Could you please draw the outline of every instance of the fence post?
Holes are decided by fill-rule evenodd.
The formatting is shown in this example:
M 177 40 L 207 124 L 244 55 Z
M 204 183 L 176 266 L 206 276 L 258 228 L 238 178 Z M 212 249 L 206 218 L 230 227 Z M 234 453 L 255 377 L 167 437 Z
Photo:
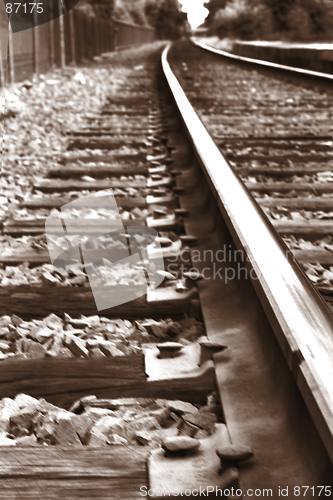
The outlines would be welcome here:
M 60 14 L 59 19 L 60 35 L 60 50 L 61 64 L 61 68 L 65 68 L 66 64 L 65 51 L 65 39 L 64 26 L 64 22 L 63 15 L 60 15 L 63 10 L 63 8 L 61 0 L 59 0 L 59 6 Z
M 84 36 L 86 24 L 85 21 L 85 16 L 81 15 L 80 16 L 80 26 L 79 30 L 80 34 L 80 39 L 81 57 L 81 61 L 87 58 L 86 53 L 86 49 L 85 36 Z
M 69 17 L 69 26 L 70 36 L 71 56 L 71 61 L 75 66 L 76 62 L 75 41 L 75 34 L 76 36 L 74 25 L 73 14 L 73 10 L 72 10 L 68 13 Z
M 88 35 L 87 31 L 88 25 L 88 21 L 86 17 L 87 16 L 82 16 L 81 22 L 81 26 L 80 31 L 83 36 L 81 39 L 83 41 L 82 45 L 83 47 L 84 59 L 88 59 L 87 44 L 86 40 Z M 83 35 L 86 33 L 86 36 Z
M 33 70 L 34 74 L 39 75 L 39 56 L 38 52 L 39 48 L 39 40 L 37 28 L 37 13 L 36 9 L 34 9 L 33 14 L 33 64 Z
M 8 23 L 8 55 L 9 69 L 10 83 L 14 83 L 15 81 L 15 74 L 14 61 L 13 40 L 13 35 L 10 23 Z
M 0 43 L 0 83 L 2 88 L 6 87 L 5 86 L 5 78 L 4 67 L 2 53 L 1 40 Z
M 119 34 L 119 28 L 118 24 L 115 23 L 114 26 L 114 33 L 113 46 L 113 50 L 117 50 L 118 46 Z
M 93 38 L 94 54 L 93 58 L 94 57 L 98 55 L 99 40 L 98 37 L 98 22 L 97 18 L 94 17 L 93 20 L 93 27 L 94 25 L 93 32 Z
M 103 24 L 101 19 L 99 19 L 98 23 L 98 27 L 99 35 L 98 33 L 99 39 L 99 56 L 103 51 Z
M 108 24 L 106 20 L 103 23 L 103 53 L 106 53 L 108 50 L 108 40 L 107 36 Z
M 74 11 L 73 14 L 73 21 L 75 37 L 75 53 L 76 63 L 80 62 L 82 58 L 82 53 L 81 42 L 80 37 L 81 39 L 80 26 L 80 16 L 78 16 L 76 11 Z
M 113 21 L 112 21 L 108 24 L 107 35 L 107 52 L 112 52 L 114 49 L 114 32 L 115 26 Z
M 94 34 L 94 56 L 97 56 L 99 53 L 99 41 L 98 24 L 98 20 L 97 18 L 93 18 L 93 22 L 94 28 L 93 32 Z
M 105 23 L 104 19 L 101 19 L 100 22 L 100 54 L 104 52 L 105 52 L 105 35 L 104 37 L 105 31 Z
M 55 65 L 55 54 L 54 33 L 54 15 L 53 0 L 50 0 L 49 5 L 49 24 L 48 22 L 49 30 L 49 58 L 50 68 L 53 69 Z

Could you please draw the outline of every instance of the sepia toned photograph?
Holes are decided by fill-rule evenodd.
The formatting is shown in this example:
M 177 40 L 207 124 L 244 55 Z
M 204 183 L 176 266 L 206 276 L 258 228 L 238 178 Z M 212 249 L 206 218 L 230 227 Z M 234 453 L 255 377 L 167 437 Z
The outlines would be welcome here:
M 34 2 L 0 1 L 0 500 L 139 500 L 143 498 L 306 499 L 333 499 L 333 0 L 45 0 Z

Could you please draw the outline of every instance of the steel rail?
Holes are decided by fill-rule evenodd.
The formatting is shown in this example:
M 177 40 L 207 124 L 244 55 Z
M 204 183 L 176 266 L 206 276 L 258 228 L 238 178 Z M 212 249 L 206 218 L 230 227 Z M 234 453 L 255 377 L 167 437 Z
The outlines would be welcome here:
M 236 245 L 245 251 L 251 268 L 256 275 L 251 277 L 253 284 L 309 411 L 332 461 L 333 453 L 333 318 L 326 305 L 292 257 L 286 246 L 249 192 L 224 158 L 191 105 L 167 61 L 170 45 L 164 49 L 162 56 L 162 67 L 180 114 L 206 178 Z
M 223 50 L 212 47 L 206 44 L 190 38 L 191 42 L 198 47 L 221 56 L 226 57 L 230 59 L 242 62 L 246 62 L 264 67 L 269 68 L 292 72 L 301 75 L 315 77 L 333 82 L 333 75 L 321 72 L 285 65 L 280 64 L 269 61 L 237 55 Z

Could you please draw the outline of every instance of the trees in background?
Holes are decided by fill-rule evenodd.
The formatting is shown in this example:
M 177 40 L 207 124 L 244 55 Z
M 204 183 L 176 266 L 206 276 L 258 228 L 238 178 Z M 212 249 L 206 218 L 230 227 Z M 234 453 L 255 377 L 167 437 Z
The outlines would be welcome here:
M 210 11 L 207 24 L 213 32 L 222 37 L 233 37 L 245 39 L 278 39 L 282 38 L 293 40 L 333 40 L 333 2 L 329 0 L 211 0 L 205 4 Z
M 145 14 L 145 8 L 146 0 L 115 0 L 115 3 L 113 16 L 117 19 L 131 23 L 142 25 L 150 25 Z
M 115 0 L 80 0 L 75 9 L 79 10 L 88 16 L 101 18 L 105 19 L 109 19 L 113 16 L 114 6 Z
M 151 26 L 155 27 L 158 37 L 161 39 L 175 39 L 180 37 L 184 32 L 187 21 L 187 17 L 185 13 L 181 12 L 178 0 L 146 0 L 145 5 L 145 14 Z
M 224 8 L 217 9 L 211 23 L 211 27 L 215 33 L 222 37 L 235 37 L 243 39 L 266 38 L 272 32 L 273 26 L 272 14 L 270 10 L 264 3 L 259 0 L 233 0 L 224 2 Z M 209 7 L 209 3 L 205 6 Z
M 151 26 L 155 28 L 160 39 L 174 39 L 180 37 L 184 31 L 187 21 L 186 13 L 181 12 L 179 0 L 80 0 L 77 7 L 88 15 L 111 19 L 112 16 L 119 20 L 140 25 Z
M 223 10 L 228 2 L 228 0 L 207 0 L 204 5 L 209 11 L 209 13 L 207 17 L 206 16 L 205 24 L 206 26 L 210 26 L 213 24 L 216 13 L 220 10 Z

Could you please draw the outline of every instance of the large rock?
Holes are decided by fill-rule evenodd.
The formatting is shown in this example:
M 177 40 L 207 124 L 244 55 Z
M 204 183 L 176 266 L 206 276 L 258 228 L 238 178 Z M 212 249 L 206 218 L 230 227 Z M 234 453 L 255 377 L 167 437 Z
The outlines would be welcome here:
M 82 444 L 87 444 L 88 433 L 95 422 L 93 417 L 86 413 L 84 413 L 80 415 L 75 415 L 75 418 L 72 418 L 71 422 Z
M 9 431 L 13 436 L 18 437 L 29 435 L 33 430 L 33 423 L 38 411 L 39 402 L 36 403 L 31 403 L 18 410 L 17 412 L 12 414 L 10 418 Z
M 93 407 L 86 407 L 85 412 L 82 414 L 86 414 L 94 421 L 92 422 L 96 422 L 100 419 L 106 416 L 110 416 L 117 417 L 117 414 L 113 411 L 109 409 L 105 408 Z
M 198 408 L 191 404 L 192 403 L 182 401 L 180 400 L 175 400 L 177 401 L 170 402 L 167 406 L 169 410 L 176 414 L 181 416 L 185 413 L 189 413 L 194 414 L 198 413 Z
M 222 421 L 223 419 L 222 408 L 220 404 L 216 404 L 212 403 L 212 404 L 207 405 L 200 408 L 199 411 L 202 413 L 212 413 L 216 415 L 218 420 Z
M 16 446 L 16 440 L 8 438 L 8 437 L 1 435 L 0 436 L 0 446 Z
M 151 415 L 146 415 L 142 417 L 136 417 L 131 421 L 126 423 L 126 431 L 128 438 L 133 439 L 138 431 L 150 431 L 157 430 L 161 428 L 155 416 Z
M 24 323 L 22 319 L 18 316 L 14 314 L 12 315 L 11 316 L 11 321 L 14 326 L 19 326 L 23 323 Z M 6 268 L 7 271 L 8 267 L 8 265 Z
M 0 317 L 0 330 L 5 327 L 6 327 L 10 324 L 13 325 L 11 317 L 7 315 L 5 315 Z
M 9 398 L 3 398 L 0 402 L 0 435 L 2 434 L 6 434 L 9 430 L 10 417 L 14 414 L 20 409 L 19 406 L 16 401 L 13 400 Z
M 16 446 L 25 447 L 35 446 L 38 445 L 37 437 L 33 434 L 30 434 L 32 435 L 20 437 L 15 440 Z
M 4 354 L 6 354 L 10 352 L 11 348 L 11 343 L 8 341 L 4 340 L 0 340 L 0 351 Z
M 76 431 L 75 426 L 72 421 L 72 419 L 77 417 L 73 414 L 69 413 L 64 413 L 58 415 L 55 420 L 56 424 L 54 428 L 54 433 L 55 443 L 59 445 L 66 446 L 79 445 L 83 445 Z
M 76 414 L 80 414 L 84 411 L 85 407 L 82 400 L 86 399 L 88 398 L 87 397 L 74 401 L 72 404 L 69 408 L 68 411 Z M 89 398 L 91 402 L 93 402 L 97 400 L 97 397 L 95 396 L 90 396 Z
M 108 439 L 109 444 L 112 445 L 123 445 L 121 446 L 127 445 L 129 444 L 127 440 L 123 437 L 118 435 L 119 434 L 112 434 Z
M 23 353 L 26 357 L 31 359 L 44 358 L 46 354 L 46 350 L 43 346 L 43 345 L 30 339 L 24 338 L 22 338 L 16 341 L 16 348 L 18 353 Z
M 203 430 L 207 431 L 208 434 L 213 434 L 215 431 L 215 425 L 217 421 L 217 418 L 215 414 L 207 412 L 198 412 L 194 414 L 192 413 L 184 413 L 181 418 L 186 422 L 187 422 Z
M 130 353 L 130 349 L 125 344 L 124 346 L 123 340 L 119 340 L 121 341 L 114 341 L 114 344 L 116 348 L 122 352 L 123 352 L 124 355 L 129 355 Z
M 19 406 L 20 409 L 33 405 L 37 407 L 40 403 L 41 402 L 37 399 L 29 395 L 22 393 L 20 393 L 16 395 L 14 399 L 15 403 Z
M 105 354 L 97 347 L 94 347 L 89 349 L 89 357 L 92 358 L 105 358 Z
M 3 339 L 9 340 L 10 332 L 9 328 L 6 326 L 4 327 L 0 327 L 0 338 Z
M 56 421 L 55 423 L 56 414 L 55 412 L 51 412 L 44 415 L 40 413 L 37 414 L 34 420 L 33 427 L 34 425 L 34 432 L 39 441 L 43 443 L 50 444 L 55 444 L 55 431 Z
M 75 357 L 88 357 L 89 353 L 89 352 L 85 345 L 85 341 L 81 339 L 70 333 L 66 333 L 65 337 L 64 338 L 64 343 Z
M 63 323 L 62 319 L 60 318 L 56 315 L 52 313 L 43 320 L 43 324 L 49 328 L 55 330 L 60 330 L 62 329 Z
M 149 411 L 149 415 L 153 415 L 157 420 L 160 426 L 164 428 L 167 428 L 171 426 L 175 422 L 171 415 L 170 410 L 167 408 L 158 408 L 158 409 L 151 411 Z
M 158 323 L 150 325 L 150 329 L 152 334 L 159 340 L 167 340 L 168 338 L 167 331 L 169 327 L 165 322 L 161 322 L 159 323 Z
M 64 334 L 62 333 L 58 333 L 58 332 L 53 336 L 52 340 L 53 340 L 51 344 L 46 344 L 45 346 L 47 350 L 47 351 L 46 355 L 50 357 L 57 357 L 61 355 L 62 350 L 66 349 L 71 357 L 72 355 L 68 349 L 63 345 Z
M 115 346 L 113 342 L 107 341 L 102 341 L 100 342 L 99 343 L 99 348 L 103 353 L 104 355 L 109 357 L 118 356 L 124 356 L 124 353 L 116 347 Z
M 7 328 L 8 328 L 8 332 L 6 336 L 6 339 L 13 342 L 18 340 L 24 338 L 26 333 L 27 333 L 26 330 L 21 331 L 21 329 L 10 324 L 9 324 Z
M 114 433 L 125 438 L 124 433 L 125 433 L 124 424 L 123 420 L 121 418 L 107 415 L 98 420 L 92 427 L 90 433 L 100 433 L 104 435 L 109 439 Z
M 90 433 L 89 434 L 88 443 L 86 443 L 90 446 L 97 447 L 101 447 L 107 445 L 109 445 L 109 441 L 107 437 L 99 431 L 97 430 L 92 429 Z
M 197 326 L 193 325 L 186 329 L 182 332 L 182 337 L 187 340 L 191 341 L 195 341 L 202 333 L 201 330 L 198 330 Z
M 145 446 L 149 445 L 152 441 L 152 438 L 150 433 L 145 431 L 139 431 L 134 434 L 134 436 L 138 443 L 144 446 Z
M 42 399 L 39 399 L 38 411 L 44 415 L 50 412 L 57 413 L 58 410 L 59 412 L 59 408 L 45 400 L 46 399 L 40 398 Z
M 38 328 L 38 327 L 30 332 L 30 336 L 36 341 L 42 344 L 46 343 L 49 340 L 53 338 L 54 334 L 54 330 L 53 330 L 46 326 L 43 326 Z
M 71 358 L 75 357 L 72 353 L 67 347 L 63 346 L 62 347 L 59 351 L 57 355 L 57 357 L 62 358 Z

